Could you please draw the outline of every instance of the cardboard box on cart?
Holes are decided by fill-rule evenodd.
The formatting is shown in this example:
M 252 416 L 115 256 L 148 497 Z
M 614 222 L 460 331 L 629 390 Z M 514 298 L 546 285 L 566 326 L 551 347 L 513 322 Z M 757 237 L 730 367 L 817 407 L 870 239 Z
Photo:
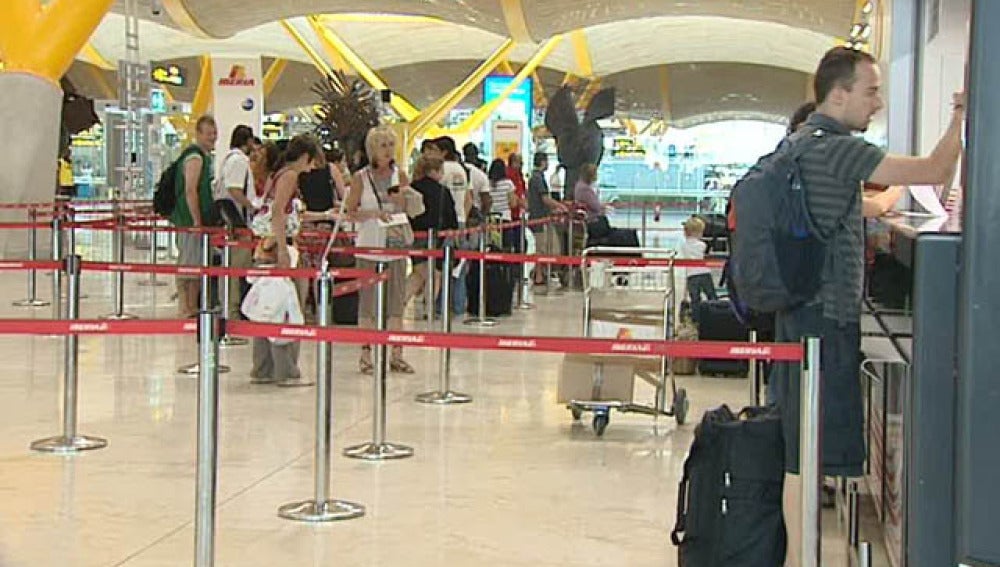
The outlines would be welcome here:
M 653 357 L 602 355 L 566 354 L 563 358 L 557 392 L 557 402 L 563 404 L 572 401 L 613 401 L 632 402 L 636 373 L 658 373 L 660 368 L 659 358 Z M 598 392 L 594 391 L 594 379 L 596 371 L 601 371 L 604 379 Z

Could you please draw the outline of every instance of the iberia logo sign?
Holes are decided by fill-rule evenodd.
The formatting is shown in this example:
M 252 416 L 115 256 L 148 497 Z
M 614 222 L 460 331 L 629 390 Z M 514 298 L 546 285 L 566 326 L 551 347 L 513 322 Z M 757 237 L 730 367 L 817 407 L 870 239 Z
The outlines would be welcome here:
M 244 66 L 240 65 L 233 65 L 227 77 L 221 78 L 218 84 L 221 86 L 247 86 L 251 87 L 255 86 L 255 79 L 246 76 L 246 70 Z

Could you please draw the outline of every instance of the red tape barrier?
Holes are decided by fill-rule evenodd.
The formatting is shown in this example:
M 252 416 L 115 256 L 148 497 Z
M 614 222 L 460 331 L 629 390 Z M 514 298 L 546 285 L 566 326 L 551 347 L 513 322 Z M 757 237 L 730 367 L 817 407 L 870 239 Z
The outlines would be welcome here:
M 382 344 L 434 348 L 451 348 L 475 350 L 505 350 L 509 351 L 587 354 L 663 356 L 686 358 L 705 358 L 738 360 L 752 358 L 774 361 L 801 361 L 803 356 L 803 347 L 796 343 L 748 343 L 705 341 L 651 341 L 556 337 L 537 337 L 434 333 L 402 331 L 380 331 L 334 327 L 320 327 L 255 323 L 243 321 L 231 321 L 226 324 L 229 334 L 250 337 L 295 339 L 356 344 Z
M 117 204 L 127 206 L 147 206 L 151 207 L 153 204 L 151 200 L 76 200 L 78 201 L 60 202 L 13 203 L 0 203 L 0 210 L 24 210 L 35 209 L 39 210 L 48 209 L 61 209 L 70 206 L 111 205 Z
M 315 278 L 320 274 L 319 270 L 312 268 L 297 268 L 293 269 L 271 268 L 233 268 L 167 265 L 159 264 L 124 264 L 86 261 L 81 263 L 83 270 L 110 272 L 169 274 L 191 276 L 200 276 L 204 274 L 214 277 L 228 276 L 235 277 L 268 277 Z M 374 275 L 372 271 L 351 268 L 330 270 L 331 276 L 336 278 L 353 279 L 370 277 Z
M 0 334 L 40 335 L 176 335 L 193 334 L 197 329 L 197 322 L 189 319 L 169 320 L 143 320 L 121 321 L 93 320 L 50 320 L 28 319 L 2 319 L 0 323 Z
M 247 337 L 278 338 L 358 344 L 382 344 L 432 348 L 453 348 L 471 350 L 490 350 L 586 354 L 663 356 L 689 358 L 707 358 L 739 360 L 753 358 L 764 360 L 793 362 L 803 360 L 803 346 L 795 343 L 748 343 L 701 341 L 651 341 L 556 337 L 536 337 L 430 333 L 304 326 L 229 321 L 226 328 L 229 334 Z M 169 320 L 136 320 L 132 321 L 5 319 L 0 321 L 0 335 L 183 335 L 196 333 L 197 322 L 189 319 Z
M 0 270 L 51 270 L 62 269 L 63 263 L 59 261 L 27 261 L 5 261 L 0 261 Z

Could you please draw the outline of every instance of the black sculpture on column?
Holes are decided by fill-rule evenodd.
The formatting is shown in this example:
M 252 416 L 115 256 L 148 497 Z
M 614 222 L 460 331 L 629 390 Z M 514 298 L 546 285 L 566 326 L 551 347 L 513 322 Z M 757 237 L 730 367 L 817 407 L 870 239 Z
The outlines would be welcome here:
M 603 134 L 596 121 L 613 116 L 615 109 L 615 88 L 602 89 L 590 101 L 582 121 L 578 117 L 575 100 L 570 86 L 563 86 L 551 98 L 546 111 L 545 124 L 556 140 L 558 160 L 566 169 L 565 189 L 564 198 L 568 200 L 573 199 L 573 193 L 580 169 L 586 163 L 600 164 L 603 154 Z

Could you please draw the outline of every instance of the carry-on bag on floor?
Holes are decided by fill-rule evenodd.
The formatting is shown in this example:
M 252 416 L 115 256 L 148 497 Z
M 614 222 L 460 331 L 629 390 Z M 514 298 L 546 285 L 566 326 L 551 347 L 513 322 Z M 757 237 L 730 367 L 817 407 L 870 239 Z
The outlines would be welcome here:
M 511 314 L 514 288 L 516 283 L 516 269 L 520 269 L 520 265 L 492 262 L 487 262 L 485 267 L 486 281 L 485 291 L 486 295 L 486 316 L 493 317 Z M 472 261 L 469 265 L 469 270 L 466 279 L 466 289 L 468 298 L 467 313 L 473 315 L 479 315 L 479 266 L 477 261 Z
M 695 430 L 695 438 L 685 463 L 679 489 L 676 523 L 670 535 L 672 543 L 678 547 L 679 567 L 779 567 L 784 564 L 787 543 L 782 510 L 782 497 L 784 477 L 784 449 L 780 416 L 768 408 L 746 407 L 736 416 L 724 405 L 707 412 Z
M 697 359 L 693 358 L 672 358 L 670 362 L 674 375 L 692 375 L 696 373 L 697 369 Z M 694 341 L 698 339 L 697 329 L 691 321 L 687 320 L 682 320 L 677 332 L 676 340 L 681 341 Z
M 698 339 L 702 341 L 729 341 L 744 342 L 749 340 L 749 333 L 747 328 L 739 322 L 727 300 L 700 301 L 695 311 L 695 319 L 698 329 Z M 748 371 L 748 360 L 701 359 L 699 363 L 699 373 L 708 376 L 746 376 Z

